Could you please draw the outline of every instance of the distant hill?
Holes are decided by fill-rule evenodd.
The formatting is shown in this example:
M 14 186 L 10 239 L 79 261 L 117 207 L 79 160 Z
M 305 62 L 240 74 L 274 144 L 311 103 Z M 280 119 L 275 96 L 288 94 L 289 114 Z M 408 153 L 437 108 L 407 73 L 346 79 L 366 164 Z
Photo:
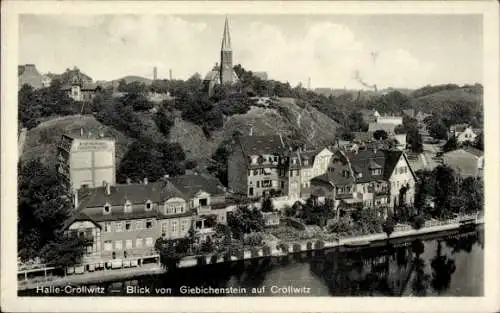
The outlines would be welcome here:
M 465 86 L 460 87 L 455 85 L 445 85 L 441 86 L 426 87 L 416 90 L 410 94 L 410 106 L 416 110 L 420 110 L 427 113 L 438 112 L 451 105 L 456 104 L 469 104 L 472 110 L 482 110 L 483 100 L 483 89 L 481 85 Z
M 116 141 L 116 155 L 117 163 L 119 163 L 127 149 L 130 139 L 125 136 L 121 133 L 110 127 L 104 125 L 99 122 L 92 116 L 87 116 L 73 115 L 71 116 L 57 117 L 43 122 L 36 127 L 28 131 L 21 160 L 41 159 L 46 164 L 50 165 L 55 164 L 57 149 L 60 139 L 63 134 L 72 134 L 76 135 L 80 133 L 80 129 L 83 128 L 85 132 L 89 131 L 95 134 L 101 131 L 107 136 L 114 138 Z

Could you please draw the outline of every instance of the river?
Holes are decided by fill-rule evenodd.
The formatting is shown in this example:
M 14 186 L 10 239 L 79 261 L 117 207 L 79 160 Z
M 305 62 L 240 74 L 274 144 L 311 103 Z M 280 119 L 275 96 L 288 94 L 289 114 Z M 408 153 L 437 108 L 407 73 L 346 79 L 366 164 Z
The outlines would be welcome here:
M 318 252 L 295 254 L 288 257 L 211 265 L 200 267 L 180 269 L 175 272 L 89 286 L 105 287 L 106 295 L 123 296 L 267 296 L 483 296 L 483 268 L 484 232 L 481 228 L 464 233 L 456 231 L 443 234 L 439 237 L 430 239 L 417 239 L 395 242 L 389 245 L 381 244 L 376 247 L 359 248 L 355 249 L 339 248 Z M 25 291 L 19 295 L 36 295 L 35 291 Z

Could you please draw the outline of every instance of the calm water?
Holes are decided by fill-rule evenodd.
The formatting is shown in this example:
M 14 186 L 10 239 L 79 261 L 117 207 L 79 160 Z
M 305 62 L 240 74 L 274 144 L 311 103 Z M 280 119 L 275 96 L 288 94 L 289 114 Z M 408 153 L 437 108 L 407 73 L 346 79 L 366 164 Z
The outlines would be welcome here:
M 344 248 L 317 253 L 305 253 L 293 255 L 279 259 L 265 259 L 221 265 L 210 265 L 196 268 L 180 269 L 174 273 L 150 276 L 132 280 L 101 284 L 109 295 L 136 296 L 140 295 L 134 287 L 149 287 L 149 295 L 158 296 L 323 296 L 483 296 L 483 265 L 484 231 L 480 229 L 467 232 L 449 232 L 439 237 L 393 242 L 389 245 L 384 243 L 377 247 L 349 250 Z M 23 295 L 34 295 L 34 291 L 27 291 Z M 233 288 L 232 293 L 228 293 L 228 288 Z

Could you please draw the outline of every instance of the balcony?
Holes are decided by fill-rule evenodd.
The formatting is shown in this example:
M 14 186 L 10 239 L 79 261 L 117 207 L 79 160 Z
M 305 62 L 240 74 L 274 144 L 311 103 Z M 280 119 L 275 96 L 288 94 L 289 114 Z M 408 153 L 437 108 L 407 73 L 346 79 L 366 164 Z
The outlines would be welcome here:
M 197 207 L 197 214 L 200 215 L 198 214 L 210 213 L 212 209 L 211 205 L 199 205 L 201 206 Z

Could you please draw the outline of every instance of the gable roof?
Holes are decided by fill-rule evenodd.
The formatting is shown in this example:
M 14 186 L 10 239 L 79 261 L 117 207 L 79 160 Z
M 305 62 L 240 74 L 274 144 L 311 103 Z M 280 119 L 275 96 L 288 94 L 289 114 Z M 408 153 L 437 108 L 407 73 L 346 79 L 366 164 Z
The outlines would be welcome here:
M 101 228 L 101 227 L 95 220 L 91 218 L 86 214 L 80 211 L 78 211 L 78 212 L 65 221 L 63 225 L 63 229 L 67 229 L 69 227 L 74 223 L 80 221 L 89 221 L 91 222 L 99 228 Z
M 110 194 L 106 194 L 106 187 L 101 187 L 86 189 L 82 189 L 78 190 L 80 199 L 79 209 L 82 209 L 92 207 L 101 207 L 108 203 L 112 206 L 119 206 L 124 205 L 128 200 L 132 204 L 145 204 L 148 200 L 152 202 L 162 202 L 173 197 L 182 197 L 179 191 L 163 181 L 145 184 L 126 184 L 110 186 Z
M 282 140 L 279 135 L 274 135 L 270 136 L 241 136 L 237 138 L 237 140 L 246 156 L 268 154 L 276 154 L 281 153 L 286 150 L 284 139 Z
M 220 181 L 216 178 L 203 175 L 189 174 L 187 175 L 177 176 L 169 179 L 170 183 L 183 195 L 185 199 L 191 199 L 200 191 L 208 192 L 211 196 L 224 195 L 225 192 Z
M 384 171 L 377 175 L 372 175 L 372 168 L 378 168 L 383 169 L 385 166 L 385 156 L 383 151 L 379 150 L 368 149 L 366 150 L 360 150 L 357 152 L 350 152 L 346 153 L 350 161 L 352 168 L 356 175 L 356 181 L 359 183 L 363 183 L 373 181 L 380 180 L 384 178 Z M 357 176 L 360 172 L 361 177 Z

